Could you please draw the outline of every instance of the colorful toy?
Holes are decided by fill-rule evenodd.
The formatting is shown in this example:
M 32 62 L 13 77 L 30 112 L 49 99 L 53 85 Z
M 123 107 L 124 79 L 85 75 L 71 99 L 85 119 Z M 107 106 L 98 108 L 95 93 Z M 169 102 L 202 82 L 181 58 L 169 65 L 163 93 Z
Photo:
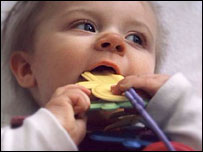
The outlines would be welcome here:
M 91 101 L 90 110 L 114 110 L 122 108 L 123 109 L 130 109 L 134 108 L 135 110 L 133 113 L 117 112 L 112 115 L 112 117 L 116 118 L 118 121 L 105 127 L 105 129 L 101 131 L 93 132 L 89 133 L 89 138 L 95 141 L 103 142 L 118 143 L 129 149 L 140 150 L 144 148 L 144 151 L 151 150 L 168 150 L 173 151 L 177 150 L 192 151 L 192 149 L 182 144 L 175 142 L 170 142 L 166 135 L 162 131 L 151 117 L 147 112 L 145 108 L 147 104 L 136 92 L 133 88 L 131 88 L 125 92 L 125 96 L 123 95 L 116 95 L 112 94 L 111 89 L 111 85 L 116 85 L 119 81 L 123 79 L 124 77 L 120 75 L 110 73 L 106 71 L 98 72 L 94 73 L 88 72 L 83 73 L 82 77 L 89 81 L 78 82 L 78 84 L 83 86 L 91 90 L 93 95 L 100 99 L 97 101 Z M 141 129 L 135 125 L 142 123 L 144 127 Z M 149 129 L 153 131 L 154 135 L 151 131 L 149 135 Z M 143 128 L 146 132 L 143 133 Z M 148 138 L 142 138 L 146 136 Z M 158 142 L 161 140 L 163 142 Z
M 151 130 L 145 128 L 145 127 L 134 126 L 128 127 L 130 126 L 126 127 L 125 127 L 118 131 L 110 131 L 106 132 L 102 131 L 95 132 L 90 135 L 90 138 L 93 140 L 103 142 L 108 142 L 120 144 L 128 149 L 137 149 L 137 150 L 147 146 L 155 142 L 157 142 L 159 141 L 157 137 L 151 131 Z
M 93 95 L 98 98 L 106 101 L 115 102 L 121 102 L 128 101 L 128 99 L 124 96 L 119 95 L 115 95 L 111 93 L 111 87 L 112 85 L 116 85 L 119 81 L 123 79 L 124 77 L 120 75 L 114 74 L 104 71 L 99 73 L 95 72 L 93 75 L 91 72 L 84 72 L 81 76 L 87 80 L 89 81 L 87 81 L 79 82 L 78 84 L 83 86 L 89 89 L 91 89 Z
M 113 103 L 114 102 L 109 102 L 101 100 L 97 100 L 99 101 L 92 101 L 90 108 L 90 110 L 115 110 L 121 108 L 127 108 L 125 109 L 129 108 L 133 108 L 131 103 L 128 101 L 121 102 L 117 102 Z

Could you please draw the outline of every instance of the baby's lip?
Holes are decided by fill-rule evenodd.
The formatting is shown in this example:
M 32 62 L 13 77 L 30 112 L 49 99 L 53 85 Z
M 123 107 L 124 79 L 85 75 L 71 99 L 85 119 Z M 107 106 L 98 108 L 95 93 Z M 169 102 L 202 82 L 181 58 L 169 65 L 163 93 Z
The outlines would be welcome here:
M 120 76 L 121 72 L 121 71 L 118 65 L 111 61 L 104 60 L 106 61 L 101 61 L 94 64 L 90 66 L 90 67 L 86 70 L 91 71 L 96 68 L 100 66 L 104 66 L 113 68 L 117 75 L 118 73 Z

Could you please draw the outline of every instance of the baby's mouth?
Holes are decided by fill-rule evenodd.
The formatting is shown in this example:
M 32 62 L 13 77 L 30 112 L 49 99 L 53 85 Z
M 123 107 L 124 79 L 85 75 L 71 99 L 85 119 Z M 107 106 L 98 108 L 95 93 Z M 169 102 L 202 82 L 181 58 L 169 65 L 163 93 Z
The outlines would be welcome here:
M 115 64 L 107 61 L 104 61 L 97 63 L 93 65 L 82 73 L 86 72 L 90 72 L 94 74 L 99 73 L 108 73 L 117 74 L 121 74 L 119 67 Z M 87 80 L 85 79 L 81 76 L 82 72 L 79 77 L 78 82 L 85 81 Z
M 101 73 L 108 73 L 117 74 L 116 70 L 113 68 L 108 66 L 103 65 L 99 66 L 95 68 L 88 72 L 91 72 L 92 74 Z M 87 81 L 87 80 L 80 75 L 78 81 L 78 82 Z
M 112 62 L 108 61 L 102 61 L 100 62 L 99 62 L 91 66 L 88 70 L 88 71 L 93 72 L 109 72 L 115 74 L 121 74 L 121 72 L 119 66 Z
M 107 66 L 103 65 L 99 66 L 90 71 L 92 73 L 96 73 L 107 72 L 115 74 L 117 74 L 116 70 L 112 67 Z

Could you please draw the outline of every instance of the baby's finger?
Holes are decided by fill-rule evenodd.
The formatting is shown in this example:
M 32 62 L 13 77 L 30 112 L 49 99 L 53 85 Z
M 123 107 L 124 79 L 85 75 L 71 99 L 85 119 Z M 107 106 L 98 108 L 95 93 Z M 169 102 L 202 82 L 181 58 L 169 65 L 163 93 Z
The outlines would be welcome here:
M 73 89 L 75 87 L 80 89 L 89 96 L 91 95 L 91 91 L 83 86 L 79 85 L 80 84 L 75 84 L 74 86 L 73 84 Z M 71 86 L 71 85 L 70 84 L 70 86 Z
M 65 91 L 68 91 L 72 89 L 80 89 L 81 90 L 89 96 L 91 95 L 91 91 L 86 88 L 82 86 L 77 84 L 72 84 L 74 85 L 69 85 L 61 87 L 56 90 L 56 95 L 60 95 L 61 94 Z
M 74 113 L 77 114 L 81 114 L 85 112 L 89 109 L 90 105 L 90 100 L 88 96 L 84 92 L 79 89 L 72 89 L 70 90 L 66 93 L 68 97 L 69 97 L 74 110 Z
M 112 87 L 112 92 L 116 94 L 120 94 L 132 87 L 136 89 L 140 89 L 145 91 L 151 96 L 153 96 L 159 89 L 169 78 L 169 76 L 165 75 L 145 75 L 141 76 L 133 75 L 134 76 L 129 76 L 119 82 L 116 86 Z

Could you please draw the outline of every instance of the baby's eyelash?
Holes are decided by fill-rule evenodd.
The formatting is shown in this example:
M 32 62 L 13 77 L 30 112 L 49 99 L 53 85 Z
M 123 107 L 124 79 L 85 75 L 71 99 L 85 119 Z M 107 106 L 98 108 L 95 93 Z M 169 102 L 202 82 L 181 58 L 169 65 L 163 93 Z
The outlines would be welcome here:
M 84 24 L 82 23 L 86 24 L 84 23 L 92 24 L 96 30 L 97 28 L 97 27 L 95 23 L 87 19 L 80 19 L 75 21 L 69 25 L 69 28 L 74 28 L 80 24 Z
M 145 34 L 138 32 L 130 31 L 132 32 L 128 32 L 130 33 L 125 37 L 128 42 L 129 41 L 132 45 L 137 45 L 135 46 L 139 45 L 139 47 L 141 47 L 146 48 L 148 44 L 147 39 L 145 35 Z M 131 38 L 130 40 L 128 39 L 127 38 L 130 36 L 136 36 L 136 39 L 133 38 L 132 40 L 132 37 Z

